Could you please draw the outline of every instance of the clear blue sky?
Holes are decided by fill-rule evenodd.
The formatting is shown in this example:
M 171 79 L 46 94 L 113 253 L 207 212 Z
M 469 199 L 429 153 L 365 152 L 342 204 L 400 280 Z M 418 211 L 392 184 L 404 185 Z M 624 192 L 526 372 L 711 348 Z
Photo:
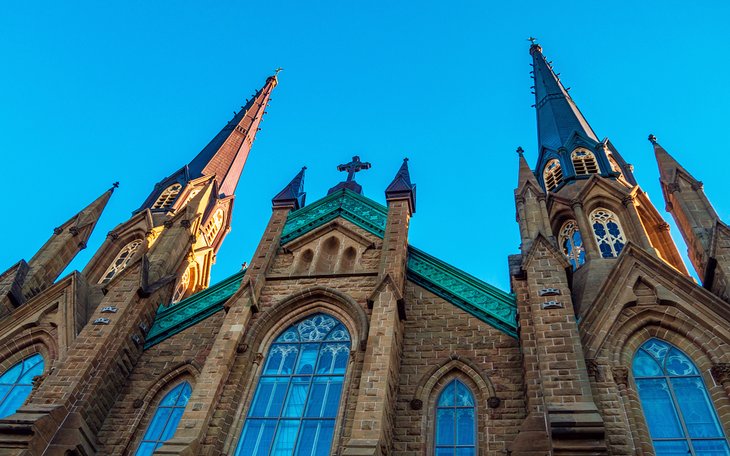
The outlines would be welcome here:
M 537 155 L 527 36 L 536 36 L 600 138 L 608 136 L 627 160 L 635 165 L 637 179 L 666 217 L 648 133 L 655 133 L 662 144 L 701 181 L 719 213 L 728 220 L 726 129 L 729 103 L 726 23 L 730 10 L 728 2 L 528 2 L 443 1 L 373 2 L 322 1 L 232 2 L 155 1 L 105 2 L 5 2 L 0 15 L 0 147 L 5 175 L 5 222 L 0 227 L 5 240 L 0 270 L 34 253 L 58 226 L 117 180 L 121 181 L 88 246 L 71 266 L 81 269 L 111 228 L 128 218 L 158 181 L 194 157 L 275 67 L 285 68 L 238 188 L 233 225 L 212 272 L 214 283 L 235 272 L 251 257 L 270 214 L 270 200 L 304 164 L 308 166 L 306 188 L 312 203 L 343 177 L 334 167 L 357 153 L 374 166 L 357 177 L 366 195 L 383 203 L 385 188 L 405 155 L 410 157 L 411 174 L 418 187 L 418 209 L 411 226 L 410 243 L 504 289 L 509 289 L 506 255 L 517 252 L 519 241 L 513 198 L 517 166 L 516 147 L 522 145 L 531 164 Z

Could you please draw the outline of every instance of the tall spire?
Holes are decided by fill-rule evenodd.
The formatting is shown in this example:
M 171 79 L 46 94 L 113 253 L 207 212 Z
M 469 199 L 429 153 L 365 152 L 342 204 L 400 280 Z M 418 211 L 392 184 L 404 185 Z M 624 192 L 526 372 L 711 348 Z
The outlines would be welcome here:
M 272 200 L 272 205 L 276 207 L 289 206 L 296 210 L 304 206 L 305 202 L 306 194 L 304 191 L 304 176 L 306 167 L 302 167 L 300 171 L 285 188 L 276 195 Z
M 272 74 L 266 81 L 263 87 L 257 92 L 213 139 L 188 165 L 190 178 L 214 175 L 219 187 L 219 193 L 228 196 L 234 193 L 236 187 L 261 121 L 270 98 L 271 93 L 278 83 L 277 76 Z
M 568 93 L 542 52 L 542 47 L 538 44 L 533 43 L 530 47 L 530 53 L 533 59 L 535 106 L 537 114 L 538 134 L 538 141 L 540 149 L 547 148 L 554 151 L 565 144 L 576 131 L 589 139 L 598 142 L 598 138 Z
M 663 185 L 674 183 L 674 181 L 677 171 L 684 173 L 689 180 L 693 182 L 698 182 L 695 178 L 672 157 L 658 142 L 656 136 L 650 134 L 648 138 L 652 144 L 660 173 L 660 180 Z
M 519 163 L 518 168 L 518 181 L 517 190 L 521 191 L 523 187 L 529 183 L 537 190 L 544 193 L 537 180 L 533 172 L 530 168 L 524 156 L 524 151 L 522 147 L 518 147 L 516 151 L 519 157 L 518 160 Z

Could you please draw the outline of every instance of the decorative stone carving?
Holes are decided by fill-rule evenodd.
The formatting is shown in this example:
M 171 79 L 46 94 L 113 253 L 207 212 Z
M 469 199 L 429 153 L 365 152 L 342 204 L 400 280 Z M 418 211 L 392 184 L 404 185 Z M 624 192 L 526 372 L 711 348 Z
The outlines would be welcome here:
M 80 242 L 78 243 L 78 247 L 81 251 L 82 250 L 86 248 L 87 248 L 87 243 L 85 242 Z
M 422 400 L 418 399 L 414 399 L 410 401 L 410 406 L 412 410 L 421 410 L 423 406 L 423 404 Z
M 699 190 L 703 188 L 703 182 L 699 181 L 696 181 L 691 184 L 691 188 L 695 191 Z
M 60 227 L 57 227 L 53 229 L 54 234 L 56 235 L 60 235 L 63 231 L 64 230 Z
M 77 236 L 79 233 L 79 231 L 77 227 L 73 226 L 69 228 L 69 232 L 73 235 L 71 236 Z
M 543 310 L 554 309 L 559 309 L 564 308 L 564 304 L 555 300 L 551 300 L 551 301 L 544 302 L 541 306 Z
M 163 222 L 163 226 L 166 228 L 171 228 L 173 226 L 173 222 L 170 220 L 166 220 Z
M 665 222 L 662 222 L 657 225 L 657 229 L 660 231 L 664 231 L 666 232 L 670 231 L 670 226 L 669 224 Z
M 560 289 L 556 288 L 546 288 L 538 290 L 538 294 L 540 296 L 553 296 L 560 295 L 561 293 Z
M 628 195 L 622 199 L 622 204 L 627 207 L 633 204 L 635 199 L 634 196 L 630 195 Z
M 612 374 L 614 381 L 617 385 L 622 385 L 626 387 L 628 386 L 629 371 L 627 367 L 619 366 L 621 367 L 612 367 Z
M 730 363 L 720 363 L 714 365 L 710 370 L 712 376 L 715 382 L 723 384 L 730 381 Z
M 93 321 L 93 325 L 106 325 L 110 324 L 111 320 L 108 318 L 98 318 Z
M 492 409 L 499 407 L 501 403 L 501 399 L 498 397 L 494 396 L 487 398 L 487 404 L 489 408 L 494 408 Z
M 249 349 L 248 344 L 244 343 L 237 345 L 237 353 L 240 354 L 244 353 Z
M 670 183 L 665 186 L 667 193 L 671 194 L 680 190 L 679 184 L 675 183 Z
M 109 231 L 107 234 L 107 239 L 108 237 L 111 241 L 115 241 L 118 240 L 120 236 L 119 235 L 117 232 L 113 231 Z
M 261 364 L 264 358 L 263 353 L 259 352 L 254 356 L 254 358 L 253 363 L 259 365 Z
M 595 359 L 586 359 L 586 366 L 588 374 L 596 381 L 599 382 L 605 381 L 602 371 L 601 367 Z
M 189 228 L 191 226 L 191 222 L 188 220 L 182 220 L 181 223 L 180 223 L 183 228 Z

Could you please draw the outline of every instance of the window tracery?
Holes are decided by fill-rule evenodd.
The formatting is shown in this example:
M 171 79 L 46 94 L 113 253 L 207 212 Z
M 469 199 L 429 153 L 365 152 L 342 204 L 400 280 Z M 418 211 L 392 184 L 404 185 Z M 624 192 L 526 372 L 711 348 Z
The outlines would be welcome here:
M 598 173 L 599 169 L 595 155 L 587 149 L 580 148 L 573 151 L 571 155 L 571 159 L 576 173 L 576 175 L 584 175 Z
M 206 241 L 211 244 L 217 235 L 219 231 L 223 225 L 224 219 L 224 214 L 223 210 L 219 208 L 208 221 L 203 231 Z
M 4 418 L 15 413 L 20 406 L 22 406 L 32 391 L 33 385 L 33 378 L 42 374 L 44 369 L 44 360 L 41 354 L 37 353 L 24 359 L 7 370 L 0 376 L 0 418 Z
M 599 249 L 603 258 L 617 257 L 625 246 L 626 240 L 619 221 L 616 215 L 605 209 L 595 209 L 590 216 L 590 220 Z
M 126 268 L 135 253 L 142 243 L 142 240 L 138 239 L 130 242 L 123 247 L 112 262 L 99 281 L 100 284 L 108 283 L 113 277 Z
M 575 220 L 568 220 L 563 225 L 560 231 L 559 239 L 561 250 L 572 266 L 573 271 L 585 263 L 585 251 L 581 235 Z
M 235 452 L 236 456 L 298 455 L 329 455 L 332 445 L 335 426 L 345 374 L 350 354 L 350 335 L 344 325 L 329 315 L 320 313 L 311 316 L 289 327 L 275 339 L 270 348 Z
M 563 174 L 559 159 L 553 159 L 548 161 L 543 171 L 543 178 L 545 185 L 546 189 L 548 192 L 553 190 L 560 185 L 563 181 Z
M 716 455 L 730 455 L 728 444 L 702 377 L 692 360 L 677 348 L 662 340 L 652 338 L 645 342 L 635 354 L 632 365 L 632 369 L 645 419 L 657 454 Z
M 178 183 L 174 183 L 166 188 L 159 196 L 154 204 L 153 203 L 152 209 L 167 209 L 171 207 L 180 192 L 182 188 L 182 185 Z
M 192 392 L 192 387 L 186 380 L 167 393 L 160 402 L 140 444 L 134 456 L 151 456 L 157 448 L 161 447 L 166 441 L 173 437 L 188 401 Z
M 436 423 L 435 456 L 472 456 L 476 454 L 476 410 L 474 396 L 468 387 L 458 379 L 453 379 L 443 390 L 439 396 L 436 407 Z

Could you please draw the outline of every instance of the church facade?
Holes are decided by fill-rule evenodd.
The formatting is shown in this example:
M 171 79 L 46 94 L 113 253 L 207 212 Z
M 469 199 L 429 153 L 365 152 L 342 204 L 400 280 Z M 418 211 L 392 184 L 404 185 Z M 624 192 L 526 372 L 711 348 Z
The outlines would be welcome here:
M 385 191 L 385 206 L 363 196 L 355 174 L 370 165 L 357 158 L 339 167 L 349 175 L 321 199 L 305 204 L 304 168 L 272 200 L 271 218 L 246 269 L 216 284 L 210 284 L 210 269 L 229 228 L 236 187 L 278 76 L 273 76 L 196 157 L 156 185 L 145 202 L 110 233 L 83 270 L 58 277 L 85 244 L 114 189 L 108 190 L 64 224 L 29 261 L 21 260 L 0 276 L 0 455 L 409 455 L 729 455 L 730 416 L 730 230 L 714 210 L 698 181 L 651 136 L 667 209 L 676 220 L 701 283 L 690 277 L 662 216 L 633 177 L 632 168 L 608 139 L 599 140 L 537 45 L 530 46 L 534 72 L 539 155 L 534 171 L 518 148 L 518 185 L 514 191 L 521 246 L 507 261 L 512 290 L 503 291 L 408 244 L 409 223 L 416 210 L 416 191 L 406 159 Z

